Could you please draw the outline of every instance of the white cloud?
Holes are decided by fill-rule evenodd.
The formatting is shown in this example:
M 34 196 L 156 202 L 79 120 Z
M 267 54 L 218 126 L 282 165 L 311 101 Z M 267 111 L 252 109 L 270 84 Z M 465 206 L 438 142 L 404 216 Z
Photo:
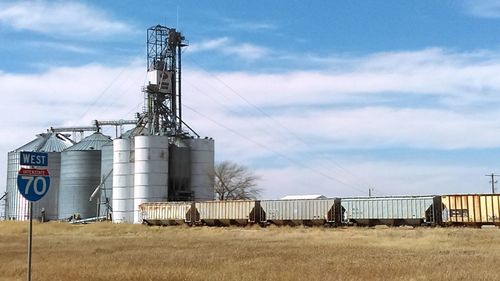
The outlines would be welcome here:
M 203 116 L 184 107 L 183 119 L 203 136 L 215 137 L 217 160 L 232 160 L 253 166 L 264 178 L 262 184 L 269 198 L 292 193 L 323 193 L 327 195 L 354 195 L 367 188 L 356 179 L 337 169 L 331 170 L 331 164 L 326 165 L 316 155 L 344 149 L 359 150 L 397 147 L 411 150 L 416 148 L 436 150 L 497 148 L 500 135 L 497 122 L 500 118 L 500 111 L 483 109 L 487 107 L 498 107 L 500 84 L 496 78 L 500 70 L 500 60 L 494 52 L 452 53 L 439 49 L 427 49 L 413 52 L 399 52 L 375 54 L 345 62 L 346 69 L 254 74 L 241 72 L 211 73 L 184 68 L 183 101 Z M 139 87 L 144 83 L 145 68 L 137 61 L 121 67 L 110 67 L 94 64 L 77 67 L 58 67 L 39 74 L 26 74 L 0 73 L 0 85 L 4 101 L 0 107 L 0 116 L 11 121 L 4 124 L 4 130 L 11 133 L 0 142 L 0 150 L 7 152 L 32 139 L 34 134 L 43 131 L 49 126 L 87 125 L 94 119 L 114 119 L 131 118 L 134 111 L 141 108 L 143 97 Z M 434 163 L 410 163 L 388 162 L 383 159 L 354 162 L 351 157 L 336 159 L 350 170 L 371 179 L 370 183 L 387 194 L 399 193 L 403 185 L 405 194 L 444 192 L 474 188 L 482 179 L 472 179 L 473 175 L 490 172 L 488 167 L 480 167 L 475 163 L 463 163 L 453 166 Z M 377 105 L 380 92 L 400 98 L 404 103 Z M 233 90 L 271 115 L 271 120 L 244 102 Z M 424 104 L 408 99 L 407 94 L 433 98 L 432 103 Z M 353 189 L 319 174 L 317 171 L 357 187 Z M 344 102 L 351 102 L 350 106 L 341 107 Z M 0 158 L 0 165 L 4 165 L 5 159 Z M 412 173 L 422 178 L 413 178 Z M 268 105 L 279 110 L 268 109 Z
M 249 43 L 238 43 L 227 37 L 221 37 L 223 38 L 218 38 L 201 42 L 199 43 L 190 45 L 187 51 L 193 53 L 199 52 L 214 51 L 219 52 L 223 54 L 231 56 L 232 55 L 236 56 L 241 59 L 248 60 L 255 60 L 263 57 L 270 52 L 269 50 L 263 47 L 259 46 Z
M 266 31 L 273 30 L 277 29 L 277 26 L 273 24 L 269 23 L 261 22 L 243 22 L 233 21 L 229 20 L 229 28 L 234 30 L 253 31 Z
M 277 197 L 292 193 L 323 193 L 334 196 L 359 195 L 357 191 L 322 176 L 308 168 L 323 167 L 311 153 L 324 153 L 337 149 L 359 150 L 357 157 L 366 149 L 390 148 L 444 150 L 498 148 L 500 111 L 495 110 L 500 104 L 499 96 L 500 84 L 495 78 L 500 68 L 500 60 L 496 52 L 482 51 L 467 53 L 455 53 L 436 48 L 410 52 L 397 52 L 376 54 L 343 62 L 347 70 L 306 71 L 269 74 L 265 73 L 255 74 L 240 72 L 210 74 L 190 69 L 184 77 L 184 101 L 201 112 L 204 117 L 185 109 L 185 119 L 199 131 L 216 139 L 218 160 L 230 159 L 238 162 L 251 164 L 260 159 L 279 159 L 279 165 L 284 165 L 282 169 L 256 168 L 265 177 L 261 185 L 266 188 L 266 197 Z M 386 194 L 409 194 L 455 192 L 480 192 L 481 176 L 493 167 L 479 166 L 475 163 L 461 163 L 453 166 L 434 163 L 380 163 L 376 161 L 365 163 L 370 169 L 350 164 L 346 168 L 372 180 L 374 186 Z M 337 171 L 327 170 L 323 173 L 363 189 L 356 179 Z M 402 104 L 377 105 L 380 92 L 397 98 Z M 233 90 L 253 104 L 265 109 L 272 119 L 267 118 L 236 95 Z M 431 102 L 426 104 L 409 99 L 410 96 L 431 97 Z M 208 118 L 234 130 L 229 131 L 211 122 Z M 306 159 L 311 161 L 305 168 L 299 164 Z M 301 139 L 297 141 L 281 124 Z M 335 107 L 346 102 L 351 102 L 349 107 Z M 340 162 L 345 163 L 353 159 L 344 157 Z M 295 162 L 284 159 L 279 155 L 285 155 Z
M 59 51 L 66 51 L 74 53 L 83 54 L 91 54 L 96 53 L 96 50 L 91 48 L 76 45 L 72 44 L 55 42 L 48 42 L 50 41 L 44 42 L 39 41 L 37 42 L 32 42 L 28 44 L 32 47 L 43 48 L 51 49 Z
M 327 169 L 322 165 L 311 166 L 311 170 L 298 167 L 289 167 L 278 169 L 259 169 L 255 172 L 263 177 L 260 186 L 264 189 L 263 198 L 278 198 L 288 195 L 321 194 L 331 197 L 368 196 L 368 188 L 375 188 L 373 194 L 377 196 L 398 195 L 435 195 L 451 193 L 486 193 L 490 191 L 488 181 L 484 174 L 489 168 L 479 166 L 471 167 L 465 164 L 447 165 L 438 165 L 431 163 L 404 163 L 384 161 L 363 161 L 355 163 L 347 161 L 344 166 L 347 170 L 354 171 L 359 175 L 363 175 L 363 180 L 344 174 L 335 174 L 335 177 L 340 179 L 349 185 L 320 176 L 317 171 L 333 174 L 331 170 Z
M 495 53 L 480 51 L 476 53 L 455 53 L 440 49 L 425 49 L 420 51 L 383 53 L 343 62 L 344 69 L 327 70 L 291 71 L 276 74 L 239 72 L 213 74 L 218 78 L 208 77 L 202 84 L 214 84 L 214 80 L 219 79 L 224 81 L 240 94 L 247 97 L 254 103 L 260 106 L 290 106 L 294 104 L 323 104 L 327 102 L 349 99 L 361 96 L 368 99 L 375 94 L 384 93 L 392 93 L 395 97 L 408 94 L 437 98 L 440 102 L 454 104 L 460 103 L 472 105 L 476 102 L 484 103 L 500 101 L 500 96 L 495 94 L 500 90 L 500 82 L 497 78 L 497 74 L 500 70 L 500 57 Z M 231 92 L 219 86 L 220 91 Z M 193 76 L 199 77 L 198 73 L 191 72 Z
M 21 2 L 4 3 L 0 4 L 0 21 L 3 25 L 7 25 L 19 30 L 27 30 L 50 35 L 54 37 L 63 36 L 73 37 L 92 36 L 105 36 L 112 35 L 117 33 L 122 34 L 130 31 L 130 27 L 127 23 L 120 21 L 111 19 L 110 15 L 96 8 L 81 3 L 61 1 L 25 1 Z
M 250 32 L 267 31 L 273 30 L 277 29 L 277 25 L 270 22 L 254 21 L 243 21 L 239 19 L 229 18 L 223 18 L 221 19 L 223 23 L 222 25 L 221 23 L 222 29 L 227 30 L 234 30 Z
M 13 128 L 21 126 L 26 129 L 28 136 L 52 126 L 77 126 L 88 125 L 93 119 L 126 118 L 125 113 L 129 111 L 134 105 L 143 100 L 143 96 L 140 92 L 140 87 L 144 81 L 144 72 L 142 67 L 133 63 L 122 67 L 111 68 L 93 64 L 77 67 L 64 67 L 54 68 L 40 74 L 14 74 L 0 73 L 0 84 L 5 102 L 0 105 L 2 117 L 8 119 L 12 116 L 16 116 Z M 11 145 L 20 145 L 19 139 L 9 139 Z M 36 128 L 36 132 L 30 131 Z
M 210 40 L 202 41 L 198 43 L 193 43 L 189 45 L 188 50 L 188 51 L 193 53 L 198 52 L 206 51 L 209 50 L 213 50 L 221 48 L 224 46 L 229 44 L 230 40 L 228 37 L 220 37 L 222 38 L 218 38 Z
M 466 12 L 476 17 L 483 18 L 500 18 L 500 0 L 465 0 L 464 5 Z

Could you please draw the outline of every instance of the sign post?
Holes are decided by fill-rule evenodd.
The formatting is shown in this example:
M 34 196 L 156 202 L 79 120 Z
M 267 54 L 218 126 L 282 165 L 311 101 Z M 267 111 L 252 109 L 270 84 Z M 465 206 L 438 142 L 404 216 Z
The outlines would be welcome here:
M 21 168 L 19 171 L 17 180 L 18 190 L 23 197 L 29 201 L 29 223 L 28 246 L 28 259 L 27 280 L 31 281 L 32 248 L 32 232 L 33 210 L 33 202 L 40 200 L 47 193 L 50 186 L 50 177 L 47 169 L 25 168 Z M 48 166 L 48 153 L 32 152 L 20 152 L 20 164 L 26 166 Z
M 33 203 L 31 200 L 29 203 L 29 228 L 28 247 L 28 267 L 27 280 L 30 281 L 31 281 L 31 275 L 32 253 L 32 225 L 33 207 Z

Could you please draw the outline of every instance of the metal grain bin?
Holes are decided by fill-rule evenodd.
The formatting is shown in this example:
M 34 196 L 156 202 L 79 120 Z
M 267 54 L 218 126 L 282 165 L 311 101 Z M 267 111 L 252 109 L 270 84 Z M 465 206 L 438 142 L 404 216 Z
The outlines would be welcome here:
M 48 152 L 48 169 L 51 180 L 50 188 L 45 196 L 40 200 L 33 203 L 33 217 L 40 218 L 43 210 L 45 214 L 45 219 L 50 220 L 57 219 L 58 205 L 58 192 L 60 181 L 60 168 L 61 156 L 60 152 L 74 144 L 68 137 L 62 134 L 48 132 L 37 135 L 37 138 L 13 151 L 8 153 L 7 177 L 5 215 L 6 219 L 13 220 L 26 220 L 29 218 L 28 207 L 28 201 L 18 192 L 17 185 L 17 175 L 20 168 L 20 162 L 19 155 L 21 151 L 44 152 Z
M 144 133 L 145 128 L 141 126 L 137 126 L 124 133 L 113 141 L 113 174 L 112 203 L 112 219 L 113 223 L 132 223 L 134 218 L 134 188 L 135 141 L 135 136 L 139 135 Z
M 209 225 L 232 225 L 230 224 L 244 225 L 255 222 L 259 222 L 258 214 L 261 212 L 255 210 L 258 209 L 258 201 L 250 200 L 236 200 L 234 201 L 217 201 L 195 202 L 196 211 L 198 212 L 199 216 L 195 222 L 196 223 L 203 223 Z
M 214 168 L 214 140 L 206 138 L 204 139 L 186 139 L 185 141 L 191 150 L 191 170 L 190 189 L 193 194 L 195 201 L 213 200 L 215 196 L 214 192 L 213 177 L 212 179 Z
M 332 199 L 307 199 L 285 200 L 263 200 L 259 202 L 262 210 L 261 222 L 266 223 L 266 222 L 281 225 L 285 224 L 292 225 L 298 225 L 302 224 L 307 225 L 319 225 L 340 223 L 341 214 L 340 211 L 340 199 L 330 198 Z
M 190 222 L 191 217 L 189 213 L 192 206 L 192 202 L 155 202 L 153 203 L 144 203 L 139 206 L 142 221 L 152 225 L 177 225 L 182 224 L 186 222 Z
M 6 210 L 6 220 L 29 220 L 28 205 L 28 201 L 18 192 L 17 183 L 17 178 L 20 167 L 20 159 L 19 152 L 16 150 L 8 153 L 7 180 L 6 193 L 7 191 L 6 204 L 5 208 Z M 53 187 L 52 185 L 49 189 L 49 192 Z
M 438 223 L 437 218 L 437 210 L 435 202 L 440 197 L 434 196 L 402 196 L 398 197 L 375 197 L 353 198 L 342 198 L 341 203 L 344 213 L 344 222 L 349 223 L 363 225 L 375 225 L 379 224 L 396 225 L 420 225 L 424 223 Z
M 441 196 L 442 218 L 443 223 L 447 224 L 468 225 L 500 225 L 500 194 L 468 194 L 466 195 L 447 195 Z
M 112 211 L 113 209 L 112 218 L 113 223 L 133 223 L 133 192 L 134 170 L 132 140 L 128 138 L 120 138 L 113 141 L 113 166 Z
M 61 154 L 61 182 L 58 195 L 59 201 L 58 215 L 60 219 L 67 219 L 75 215 L 83 219 L 97 216 L 97 205 L 89 200 L 93 192 L 100 183 L 101 169 L 101 147 L 111 141 L 110 137 L 97 132 L 85 138 L 80 142 L 65 150 Z
M 159 202 L 166 201 L 168 197 L 168 161 L 169 145 L 167 136 L 136 136 L 135 140 L 134 185 L 134 206 L 134 223 L 140 223 L 139 205 L 148 202 Z

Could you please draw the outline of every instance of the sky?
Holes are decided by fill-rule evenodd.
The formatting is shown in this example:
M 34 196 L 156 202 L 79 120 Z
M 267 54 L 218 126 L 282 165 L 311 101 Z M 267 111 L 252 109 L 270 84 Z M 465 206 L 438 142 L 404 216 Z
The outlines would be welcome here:
M 141 89 L 146 79 L 146 28 L 160 24 L 180 30 L 190 44 L 183 49 L 183 119 L 201 135 L 215 138 L 216 162 L 228 160 L 248 167 L 261 178 L 262 198 L 279 198 L 286 195 L 321 194 L 334 197 L 365 196 L 371 188 L 374 195 L 411 195 L 491 192 L 490 178 L 484 175 L 499 172 L 500 135 L 500 1 L 487 0 L 343 1 L 123 1 L 0 1 L 0 89 L 3 100 L 0 105 L 4 135 L 0 142 L 0 181 L 5 183 L 7 153 L 30 141 L 50 127 L 87 126 L 94 120 L 133 119 L 134 113 L 142 111 L 144 99 Z M 104 131 L 114 137 L 114 128 Z

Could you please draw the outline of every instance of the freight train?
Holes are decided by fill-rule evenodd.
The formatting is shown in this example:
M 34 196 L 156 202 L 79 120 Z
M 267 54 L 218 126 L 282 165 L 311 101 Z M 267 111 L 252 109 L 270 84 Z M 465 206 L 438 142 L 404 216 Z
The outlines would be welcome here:
M 500 226 L 500 194 L 474 194 L 456 195 L 424 196 L 357 197 L 349 198 L 307 199 L 287 200 L 245 200 L 223 201 L 185 202 L 168 202 L 146 203 L 140 205 L 139 214 L 143 223 L 150 225 L 178 225 L 182 224 L 193 225 L 223 226 L 236 225 L 242 226 L 256 224 L 263 226 L 272 225 L 339 226 L 348 225 L 369 226 L 382 225 L 399 226 L 403 225 L 420 226 L 424 225 L 435 226 L 474 226 L 493 225 Z

